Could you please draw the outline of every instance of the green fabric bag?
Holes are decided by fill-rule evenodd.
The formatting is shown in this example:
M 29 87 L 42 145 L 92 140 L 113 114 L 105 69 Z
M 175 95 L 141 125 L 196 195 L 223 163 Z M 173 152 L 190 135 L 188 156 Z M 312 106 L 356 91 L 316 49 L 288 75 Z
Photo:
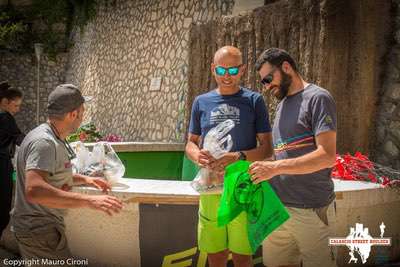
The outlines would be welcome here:
M 243 211 L 247 211 L 248 225 L 248 236 L 251 247 L 254 253 L 266 237 L 282 224 L 289 218 L 289 214 L 280 200 L 275 193 L 268 182 L 262 182 L 259 184 L 253 184 L 248 170 L 250 165 L 249 161 L 238 161 L 228 166 L 227 165 L 224 180 L 224 187 L 217 218 L 218 226 L 223 226 L 227 224 L 231 221 Z

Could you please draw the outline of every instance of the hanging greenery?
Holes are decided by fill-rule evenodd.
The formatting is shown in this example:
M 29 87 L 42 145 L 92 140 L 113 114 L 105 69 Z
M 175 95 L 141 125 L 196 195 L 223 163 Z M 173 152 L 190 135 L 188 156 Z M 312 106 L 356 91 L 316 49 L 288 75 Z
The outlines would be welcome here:
M 23 44 L 26 43 L 27 35 L 26 37 L 29 27 L 27 23 L 26 24 L 26 19 L 23 15 L 18 12 L 11 6 L 7 6 L 0 9 L 0 49 L 15 50 L 19 50 L 23 48 Z
M 33 43 L 43 43 L 44 47 L 44 52 L 48 54 L 51 58 L 55 58 L 56 54 L 67 50 L 71 45 L 71 40 L 70 35 L 74 27 L 80 28 L 81 34 L 86 25 L 96 16 L 97 0 L 32 0 L 32 6 L 24 8 L 22 7 L 15 8 L 10 1 L 4 6 L 0 7 L 0 50 L 7 50 L 15 52 L 33 52 Z
M 69 1 L 72 5 L 73 10 L 72 12 L 74 25 L 78 26 L 82 32 L 87 23 L 93 20 L 96 15 L 96 11 L 97 1 L 93 0 L 69 0 Z

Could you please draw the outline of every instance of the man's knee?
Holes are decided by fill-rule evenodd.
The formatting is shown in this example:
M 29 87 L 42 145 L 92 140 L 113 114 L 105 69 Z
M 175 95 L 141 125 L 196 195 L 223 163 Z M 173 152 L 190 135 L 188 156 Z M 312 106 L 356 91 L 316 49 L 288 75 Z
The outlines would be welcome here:
M 227 263 L 229 252 L 228 250 L 225 250 L 220 252 L 214 253 L 208 253 L 208 260 L 210 267 L 225 267 Z
M 232 253 L 232 257 L 234 264 L 235 267 L 249 267 L 253 266 L 252 263 L 252 256 L 250 255 L 244 255 L 240 254 Z

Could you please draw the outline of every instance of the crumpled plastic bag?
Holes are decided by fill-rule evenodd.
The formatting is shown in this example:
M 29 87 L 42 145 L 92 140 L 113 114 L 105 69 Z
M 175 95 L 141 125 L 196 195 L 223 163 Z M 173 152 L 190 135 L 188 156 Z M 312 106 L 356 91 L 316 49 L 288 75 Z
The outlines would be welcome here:
M 249 161 L 238 161 L 227 166 L 224 179 L 224 188 L 218 211 L 217 220 L 218 227 L 226 225 L 244 211 L 247 213 L 247 230 L 250 245 L 254 254 L 266 237 L 282 224 L 289 218 L 289 214 L 284 206 L 270 185 L 268 181 L 264 181 L 258 184 L 253 184 L 248 170 L 250 165 Z
M 209 131 L 206 135 L 203 142 L 203 149 L 207 150 L 215 159 L 221 158 L 224 154 L 230 151 L 233 145 L 232 137 L 228 133 L 234 128 L 235 124 L 233 120 L 229 119 L 220 123 Z M 201 194 L 217 194 L 222 192 L 223 184 L 223 175 L 219 174 L 213 173 L 207 168 L 201 168 L 198 173 L 194 179 L 191 183 L 192 188 Z
M 71 146 L 74 150 L 76 157 L 71 161 L 73 168 L 73 172 L 89 176 L 96 177 L 103 177 L 111 184 L 116 184 L 120 178 L 122 178 L 125 172 L 125 167 L 110 144 L 106 142 L 95 143 L 91 152 L 82 142 L 78 141 L 78 142 L 71 143 Z

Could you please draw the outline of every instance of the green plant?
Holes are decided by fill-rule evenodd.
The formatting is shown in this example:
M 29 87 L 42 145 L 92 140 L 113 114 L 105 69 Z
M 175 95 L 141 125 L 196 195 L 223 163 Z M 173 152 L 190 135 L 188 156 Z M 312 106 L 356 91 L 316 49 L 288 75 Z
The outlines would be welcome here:
M 7 6 L 0 9 L 0 48 L 11 50 L 17 50 L 21 48 L 29 28 L 27 23 L 24 20 L 23 15 L 18 12 L 11 6 Z
M 121 142 L 122 138 L 119 136 L 115 134 L 109 134 L 105 136 L 99 132 L 94 124 L 95 123 L 88 123 L 83 125 L 76 131 L 76 132 L 70 135 L 66 138 L 67 142 L 73 142 L 77 141 L 86 142 L 97 142 L 101 141 L 112 142 Z
M 33 44 L 39 42 L 44 44 L 44 51 L 54 60 L 57 53 L 67 50 L 71 45 L 70 33 L 73 31 L 74 27 L 78 27 L 82 34 L 85 26 L 96 16 L 97 0 L 32 0 L 32 5 L 29 7 L 16 9 L 9 1 L 9 4 L 0 8 L 0 49 L 22 52 L 33 52 Z
M 95 125 L 92 123 L 87 123 L 89 124 L 82 125 L 76 132 L 72 134 L 67 137 L 67 142 L 73 142 L 77 141 L 86 142 L 95 142 L 100 141 L 103 137 L 97 129 Z
M 62 25 L 65 25 L 71 11 L 72 11 L 70 6 L 66 0 L 32 0 L 31 12 L 30 17 L 39 24 L 34 33 L 36 41 L 44 44 L 44 49 L 48 54 L 50 58 L 54 59 L 58 51 L 62 50 L 67 46 L 66 44 L 68 41 L 67 36 L 63 33 L 62 29 Z

